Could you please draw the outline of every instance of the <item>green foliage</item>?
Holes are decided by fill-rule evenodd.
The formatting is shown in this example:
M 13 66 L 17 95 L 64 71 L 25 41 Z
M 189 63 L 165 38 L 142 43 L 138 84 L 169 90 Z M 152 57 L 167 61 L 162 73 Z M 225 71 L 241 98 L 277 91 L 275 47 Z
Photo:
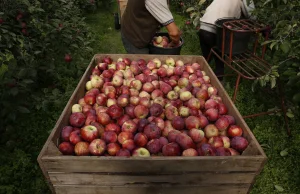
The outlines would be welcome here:
M 0 25 L 0 95 L 1 116 L 0 129 L 3 130 L 16 120 L 21 114 L 30 113 L 30 109 L 36 105 L 38 109 L 42 104 L 46 104 L 42 97 L 39 101 L 32 101 L 45 92 L 44 88 L 61 87 L 53 85 L 60 79 L 58 71 L 69 72 L 69 76 L 76 76 L 81 75 L 82 71 L 81 63 L 86 55 L 90 55 L 92 50 L 89 45 L 93 41 L 84 20 L 86 19 L 81 16 L 81 11 L 73 1 L 58 0 L 60 1 L 18 0 L 9 3 L 5 1 L 1 2 L 3 6 L 1 8 L 0 17 L 4 21 Z M 74 55 L 73 62 L 69 63 L 64 62 L 64 58 L 66 54 Z
M 272 64 L 273 65 L 278 67 L 279 75 L 275 78 L 279 77 L 283 82 L 286 96 L 290 102 L 292 102 L 296 105 L 300 106 L 300 52 L 299 48 L 300 36 L 300 14 L 299 16 L 300 2 L 298 1 L 284 1 L 286 0 L 270 1 L 258 0 L 255 2 L 256 8 L 254 14 L 256 14 L 258 19 L 259 20 L 271 26 L 271 35 L 270 40 L 263 43 L 268 45 L 269 49 L 267 53 L 267 57 Z

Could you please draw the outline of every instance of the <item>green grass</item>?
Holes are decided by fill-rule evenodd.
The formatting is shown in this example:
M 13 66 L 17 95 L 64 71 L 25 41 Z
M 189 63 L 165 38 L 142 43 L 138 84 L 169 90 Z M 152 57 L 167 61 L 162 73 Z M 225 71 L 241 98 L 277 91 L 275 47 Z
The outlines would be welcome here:
M 4 193 L 12 194 L 19 193 L 23 194 L 42 193 L 50 193 L 44 178 L 36 161 L 37 157 L 63 109 L 79 81 L 81 77 L 71 79 L 65 74 L 64 83 L 60 83 L 64 88 L 66 92 L 60 95 L 60 105 L 53 106 L 47 111 L 34 111 L 26 117 L 17 119 L 18 123 L 11 124 L 14 126 L 19 126 L 17 131 L 12 129 L 7 129 L 5 133 L 0 135 L 0 149 L 1 153 L 0 160 L 0 194 Z M 300 146 L 300 135 L 299 130 L 300 122 L 299 118 L 291 119 L 289 123 L 292 130 L 292 138 L 287 137 L 284 126 L 283 116 L 268 115 L 245 120 L 268 156 L 268 160 L 262 172 L 258 176 L 251 192 L 253 194 L 263 194 L 284 193 L 288 194 L 299 193 L 300 177 Z M 91 28 L 95 36 L 95 42 L 93 45 L 94 53 L 125 53 L 120 36 L 120 31 L 114 30 L 114 18 L 113 13 L 118 11 L 115 4 L 111 9 L 100 9 L 87 15 L 86 20 Z M 280 104 L 272 100 L 275 98 L 264 98 L 266 92 L 251 92 L 251 81 L 243 80 L 240 87 L 236 105 L 242 115 L 246 115 L 267 109 Z M 185 44 L 182 50 L 181 54 L 186 55 L 201 55 L 198 37 L 183 34 Z M 234 78 L 226 78 L 227 85 L 226 89 L 231 96 L 233 92 Z M 178 14 L 174 14 L 176 23 L 182 28 L 184 24 L 184 18 Z M 288 155 L 281 157 L 280 152 L 285 149 L 288 149 Z M 282 192 L 275 188 L 275 184 L 283 188 Z M 87 64 L 91 60 L 87 58 Z

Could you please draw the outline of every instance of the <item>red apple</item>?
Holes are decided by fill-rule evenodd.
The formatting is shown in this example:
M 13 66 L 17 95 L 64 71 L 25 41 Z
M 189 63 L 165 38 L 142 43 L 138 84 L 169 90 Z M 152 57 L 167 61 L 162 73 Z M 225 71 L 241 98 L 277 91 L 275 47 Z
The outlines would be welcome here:
M 214 108 L 210 108 L 205 111 L 205 115 L 209 121 L 216 121 L 218 118 L 219 117 L 218 110 Z
M 156 154 L 160 152 L 162 148 L 162 144 L 161 146 L 160 141 L 159 139 L 154 139 L 150 140 L 147 144 L 147 147 L 148 151 L 152 154 Z
M 198 117 L 194 116 L 190 116 L 186 118 L 185 121 L 185 125 L 188 130 L 190 130 L 194 128 L 198 129 L 200 126 L 200 122 Z
M 169 143 L 163 146 L 162 149 L 163 156 L 180 156 L 181 154 L 181 150 L 180 146 L 176 143 L 174 142 L 170 142 L 172 143 Z
M 202 143 L 198 149 L 197 149 L 199 156 L 215 156 L 216 154 L 216 149 L 209 144 L 205 143 L 203 143 L 203 145 Z
M 227 132 L 229 137 L 242 136 L 243 132 L 242 128 L 240 126 L 236 125 L 232 125 L 228 128 Z
M 118 136 L 118 142 L 121 144 L 123 144 L 126 140 L 131 139 L 133 139 L 134 135 L 133 137 L 133 133 L 127 132 L 121 132 Z
M 184 150 L 190 148 L 196 148 L 196 146 L 193 141 L 191 137 L 184 133 L 181 133 L 177 135 L 176 138 L 176 143 L 178 143 L 181 147 Z
M 232 156 L 239 155 L 240 155 L 240 153 L 234 149 L 232 148 L 228 148 L 228 149 L 230 152 Z
M 214 137 L 209 138 L 208 143 L 212 145 L 212 146 L 216 148 L 221 147 L 225 146 L 224 145 L 223 140 L 221 137 L 217 136 L 212 136 Z
M 157 103 L 153 103 L 150 108 L 150 115 L 156 117 L 162 114 L 163 113 L 163 109 L 162 105 L 161 105 Z
M 87 142 L 79 142 L 75 145 L 74 150 L 76 155 L 79 156 L 88 156 L 90 154 L 89 149 L 89 143 Z
M 134 110 L 136 106 L 130 105 L 129 105 L 125 107 L 125 114 L 127 114 L 131 119 L 132 117 L 132 119 L 136 117 L 134 113 Z
M 141 105 L 137 105 L 134 109 L 134 114 L 136 118 L 141 118 L 139 119 L 145 118 L 147 117 L 149 113 L 149 109 L 145 106 Z
M 222 103 L 218 103 L 217 109 L 218 107 L 219 113 L 220 115 L 224 115 L 227 114 L 228 111 L 226 105 Z
M 216 127 L 220 130 L 218 131 L 223 131 L 227 129 L 229 125 L 229 122 L 227 118 L 225 117 L 220 117 L 220 119 L 219 117 L 215 123 Z
M 107 146 L 107 151 L 110 156 L 115 156 L 121 148 L 119 144 L 115 143 L 109 143 Z
M 83 139 L 84 140 L 90 142 L 97 138 L 99 136 L 98 131 L 96 127 L 92 125 L 87 125 L 82 128 L 81 129 L 81 133 L 80 131 L 81 136 Z
M 230 143 L 232 148 L 240 152 L 240 153 L 244 151 L 248 146 L 248 142 L 247 139 L 243 138 L 245 137 L 236 136 L 232 138 Z
M 132 120 L 128 120 L 124 122 L 122 126 L 122 131 L 125 132 L 135 133 L 137 130 L 137 124 Z
M 129 150 L 130 152 L 134 150 L 135 148 L 134 140 L 130 139 L 125 141 L 124 141 L 122 145 L 122 148 Z
M 198 152 L 193 148 L 189 148 L 187 149 L 182 152 L 182 156 L 198 156 Z
M 79 142 L 83 140 L 82 139 L 80 133 L 80 128 L 79 130 L 75 130 L 70 133 L 69 140 L 73 145 L 75 145 Z
M 93 155 L 98 156 L 103 155 L 106 149 L 106 144 L 103 140 L 99 139 L 94 139 L 89 145 L 89 152 Z
M 69 142 L 64 142 L 60 143 L 59 147 L 59 151 L 63 153 L 61 154 L 68 155 L 73 155 L 74 153 L 74 145 L 73 145 Z
M 143 132 L 146 125 L 147 126 L 150 122 L 145 118 L 141 118 L 143 119 L 140 119 L 137 125 L 137 129 L 139 132 Z
M 124 114 L 123 111 L 123 109 L 117 105 L 115 104 L 111 106 L 110 106 L 107 111 L 107 113 L 112 119 L 116 119 L 120 117 Z
M 80 128 L 81 127 L 84 125 L 86 118 L 86 117 L 83 113 L 77 112 L 76 113 L 72 113 L 70 116 L 69 121 L 71 126 Z
M 117 123 L 120 127 L 121 126 L 127 121 L 130 120 L 130 116 L 126 114 L 117 119 Z
M 73 133 L 74 128 L 70 126 L 67 126 L 63 127 L 61 134 L 61 138 L 63 142 L 64 141 L 69 142 L 69 138 L 72 131 Z
M 160 128 L 156 125 L 154 124 L 156 123 L 151 123 L 147 125 L 144 129 L 144 133 L 147 137 L 149 140 L 159 138 L 161 136 L 161 132 Z
M 117 134 L 118 134 L 122 131 L 121 130 L 120 126 L 114 123 L 110 123 L 105 126 L 105 131 L 112 131 L 116 133 Z
M 196 129 L 195 128 L 188 131 L 188 135 L 190 136 L 195 143 L 198 143 L 202 141 L 205 136 L 204 132 L 202 130 Z
M 177 135 L 181 133 L 180 131 L 173 129 L 172 131 L 171 129 L 167 135 L 169 143 L 170 142 L 176 142 Z
M 102 136 L 101 138 L 107 143 L 113 143 L 117 142 L 118 138 L 118 137 L 117 133 L 116 133 L 112 131 L 105 131 Z
M 227 118 L 229 122 L 229 125 L 234 125 L 235 123 L 235 118 L 233 116 L 229 115 L 222 115 Z
M 212 99 L 208 99 L 205 103 L 205 108 L 206 110 L 212 108 L 217 108 L 218 104 L 215 100 Z
M 112 122 L 111 118 L 110 117 L 107 113 L 102 112 L 97 114 L 97 119 L 100 124 L 105 125 L 106 125 Z
M 105 106 L 107 102 L 107 98 L 105 94 L 103 93 L 101 93 L 97 95 L 96 98 L 96 103 L 101 106 Z
M 171 122 L 172 125 L 174 129 L 179 130 L 184 130 L 185 126 L 185 122 L 183 118 L 178 116 L 176 116 Z
M 227 148 L 222 147 L 218 147 L 217 149 L 216 147 L 216 156 L 231 156 L 231 153 L 229 149 Z
M 130 151 L 126 149 L 122 148 L 116 153 L 116 156 L 120 156 L 119 157 L 123 156 L 127 157 L 131 156 Z

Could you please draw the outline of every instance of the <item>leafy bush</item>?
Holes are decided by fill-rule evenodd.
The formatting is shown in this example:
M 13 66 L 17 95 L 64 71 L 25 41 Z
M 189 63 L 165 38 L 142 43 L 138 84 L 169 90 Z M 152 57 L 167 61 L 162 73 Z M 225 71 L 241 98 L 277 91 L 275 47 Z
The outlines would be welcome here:
M 0 129 L 4 130 L 9 127 L 8 123 L 14 123 L 19 115 L 25 113 L 29 113 L 30 108 L 45 108 L 44 104 L 50 103 L 45 102 L 43 98 L 37 98 L 41 93 L 48 92 L 42 88 L 46 88 L 50 93 L 55 87 L 59 91 L 63 92 L 63 86 L 58 86 L 54 84 L 60 79 L 59 72 L 65 72 L 74 77 L 81 75 L 83 70 L 80 66 L 86 55 L 91 55 L 92 50 L 89 46 L 92 40 L 84 19 L 81 15 L 81 11 L 73 1 L 57 0 L 59 1 L 27 0 L 18 0 L 14 1 L 1 1 L 0 20 L 0 100 L 0 106 L 2 107 Z M 72 61 L 72 56 L 79 56 Z
M 256 8 L 254 14 L 256 14 L 259 20 L 265 23 L 270 25 L 272 29 L 271 33 L 272 35 L 270 40 L 264 43 L 268 45 L 269 49 L 267 53 L 267 57 L 272 64 L 273 65 L 278 67 L 279 77 L 284 84 L 285 94 L 289 101 L 295 104 L 299 109 L 300 101 L 300 52 L 299 48 L 300 36 L 300 14 L 299 16 L 300 2 L 298 1 L 288 1 L 284 0 L 280 1 L 270 1 L 258 0 L 255 2 Z M 294 117 L 290 114 L 289 116 Z

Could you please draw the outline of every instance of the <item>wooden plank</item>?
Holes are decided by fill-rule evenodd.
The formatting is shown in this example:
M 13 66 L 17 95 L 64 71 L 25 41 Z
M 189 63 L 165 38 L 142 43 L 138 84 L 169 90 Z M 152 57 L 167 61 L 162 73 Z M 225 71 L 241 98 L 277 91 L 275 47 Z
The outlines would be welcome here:
M 64 156 L 48 157 L 44 156 L 42 160 L 45 168 L 49 172 L 112 172 L 137 172 L 160 173 L 194 172 L 208 171 L 219 172 L 234 172 L 239 171 L 254 172 L 258 170 L 264 160 L 264 157 L 234 156 L 236 157 L 228 156 L 224 157 L 218 156 L 185 157 L 158 157 L 140 158 L 106 157 L 82 156 Z
M 218 185 L 217 183 L 213 185 L 181 185 L 138 185 L 119 187 L 112 187 L 98 186 L 90 185 L 92 186 L 59 185 L 55 185 L 55 189 L 57 194 L 121 194 L 119 193 L 126 194 L 183 194 L 181 193 L 188 194 L 198 194 L 202 193 L 215 194 L 246 194 L 250 186 L 249 184 L 227 184 L 223 185 L 223 184 Z
M 156 184 L 160 183 L 162 184 L 166 183 L 179 185 L 190 184 L 200 185 L 213 184 L 251 184 L 256 173 L 252 172 L 248 173 L 243 172 L 233 173 L 221 173 L 205 172 L 195 173 L 173 174 L 138 174 L 132 173 L 128 174 L 124 174 L 116 173 L 118 174 L 104 173 L 58 173 L 50 172 L 49 174 L 51 182 L 55 185 L 88 185 L 111 186 L 123 186 L 127 184 L 155 183 Z

